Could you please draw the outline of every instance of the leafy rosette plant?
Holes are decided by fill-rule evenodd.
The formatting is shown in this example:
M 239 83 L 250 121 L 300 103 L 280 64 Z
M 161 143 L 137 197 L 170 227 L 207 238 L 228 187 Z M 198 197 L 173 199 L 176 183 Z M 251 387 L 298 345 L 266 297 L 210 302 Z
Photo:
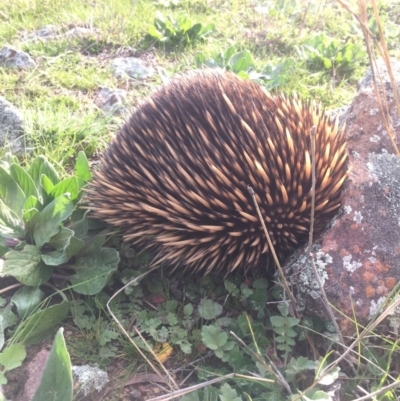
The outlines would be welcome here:
M 145 41 L 174 48 L 180 48 L 192 45 L 204 40 L 215 31 L 215 25 L 211 23 L 206 25 L 201 23 L 197 23 L 193 24 L 185 15 L 181 15 L 176 21 L 170 16 L 165 17 L 159 13 L 157 13 L 154 24 L 149 27 L 148 33 L 145 37 Z
M 77 206 L 82 194 L 82 190 L 91 176 L 88 162 L 84 153 L 79 152 L 75 167 L 75 175 L 61 179 L 53 165 L 43 156 L 36 157 L 28 168 L 22 167 L 16 157 L 7 155 L 0 160 L 0 258 L 0 274 L 13 277 L 26 286 L 37 287 L 48 281 L 58 267 L 64 267 L 63 274 L 70 282 L 74 290 L 79 293 L 90 295 L 100 292 L 113 272 L 117 269 L 119 258 L 117 251 L 113 249 L 100 247 L 104 241 L 95 240 L 88 233 L 87 210 L 81 210 Z M 67 274 L 72 270 L 72 275 Z

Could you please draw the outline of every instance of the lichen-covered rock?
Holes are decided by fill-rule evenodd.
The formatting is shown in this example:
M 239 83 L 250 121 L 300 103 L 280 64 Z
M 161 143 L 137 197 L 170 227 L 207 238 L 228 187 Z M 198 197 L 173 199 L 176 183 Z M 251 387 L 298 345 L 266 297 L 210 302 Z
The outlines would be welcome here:
M 0 66 L 4 66 L 10 68 L 34 68 L 36 65 L 35 61 L 31 58 L 29 54 L 20 50 L 17 50 L 8 46 L 4 46 L 0 50 Z
M 324 282 L 324 287 L 330 301 L 335 307 L 351 319 L 347 319 L 337 314 L 340 325 L 345 334 L 352 334 L 355 326 L 349 321 L 355 317 L 359 323 L 366 324 L 378 309 L 380 304 L 400 280 L 400 159 L 395 153 L 394 148 L 383 124 L 370 72 L 360 81 L 360 90 L 345 114 L 350 166 L 351 172 L 343 198 L 343 211 L 324 238 L 318 251 L 314 251 L 314 259 L 318 262 L 323 254 L 325 265 L 321 272 Z M 316 312 L 326 318 L 326 311 L 317 296 L 318 290 L 306 258 L 298 258 L 293 266 L 295 272 L 302 272 L 294 276 L 300 281 L 298 288 L 302 305 L 308 313 Z M 397 114 L 389 77 L 383 63 L 379 63 L 383 87 L 390 111 L 392 123 L 398 138 L 400 134 L 400 121 Z M 392 66 L 398 86 L 400 83 L 400 62 L 393 62 Z M 400 316 L 391 316 L 389 324 L 394 331 L 398 325 Z
M 23 153 L 25 149 L 23 135 L 23 120 L 22 115 L 19 110 L 4 98 L 0 97 L 0 146 L 5 146 L 9 148 L 13 153 L 18 154 Z

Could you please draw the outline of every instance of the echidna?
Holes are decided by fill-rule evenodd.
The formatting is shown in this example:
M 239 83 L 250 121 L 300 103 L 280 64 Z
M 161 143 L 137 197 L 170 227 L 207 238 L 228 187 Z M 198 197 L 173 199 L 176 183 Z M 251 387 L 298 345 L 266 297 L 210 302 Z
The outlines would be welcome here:
M 94 216 L 122 229 L 124 240 L 155 252 L 157 264 L 165 261 L 173 267 L 206 272 L 213 270 L 233 271 L 238 268 L 250 269 L 267 266 L 271 255 L 257 212 L 247 187 L 252 187 L 277 253 L 282 259 L 308 240 L 311 205 L 311 127 L 316 126 L 315 142 L 316 150 L 315 236 L 320 234 L 339 209 L 341 189 L 347 175 L 346 164 L 347 157 L 344 134 L 338 130 L 338 123 L 330 119 L 319 106 L 308 102 L 302 103 L 297 97 L 289 98 L 281 94 L 273 96 L 254 82 L 243 80 L 231 73 L 209 70 L 193 72 L 175 79 L 157 91 L 144 103 L 136 109 L 104 153 L 100 170 L 96 172 L 88 195 Z

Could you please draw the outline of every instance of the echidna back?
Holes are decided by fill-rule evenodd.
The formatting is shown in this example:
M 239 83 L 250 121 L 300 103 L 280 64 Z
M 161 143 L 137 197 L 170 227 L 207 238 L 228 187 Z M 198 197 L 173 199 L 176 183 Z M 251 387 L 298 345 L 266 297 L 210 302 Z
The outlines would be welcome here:
M 243 80 L 230 73 L 215 71 L 198 71 L 173 80 L 155 93 L 135 111 L 104 153 L 100 170 L 95 174 L 89 193 L 91 207 L 95 216 L 122 230 L 125 240 L 154 252 L 158 263 L 165 261 L 174 268 L 208 271 L 214 269 L 232 271 L 238 268 L 250 269 L 267 266 L 270 259 L 270 251 L 252 200 L 247 189 L 248 184 L 254 189 L 257 201 L 278 255 L 283 258 L 307 241 L 310 222 L 311 196 L 311 148 L 310 133 L 312 126 L 316 127 L 316 155 L 315 237 L 321 233 L 340 207 L 340 191 L 346 176 L 346 153 L 344 135 L 338 131 L 337 124 L 329 120 L 320 107 L 281 95 L 273 96 L 254 83 Z

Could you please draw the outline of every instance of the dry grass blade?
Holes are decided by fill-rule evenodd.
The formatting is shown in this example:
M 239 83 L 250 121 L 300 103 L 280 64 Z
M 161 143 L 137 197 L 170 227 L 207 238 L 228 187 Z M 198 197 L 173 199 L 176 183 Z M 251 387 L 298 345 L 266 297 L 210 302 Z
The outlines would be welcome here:
M 157 266 L 150 269 L 141 275 L 135 278 L 125 285 L 111 296 L 106 305 L 109 312 L 112 317 L 117 324 L 119 328 L 129 341 L 149 365 L 158 376 L 164 380 L 163 376 L 153 363 L 148 359 L 141 349 L 137 346 L 116 316 L 111 309 L 110 304 L 115 297 L 119 294 L 126 288 L 154 270 L 158 268 Z M 164 372 L 169 380 L 167 382 L 171 390 L 179 389 L 179 387 L 173 378 L 154 352 L 144 339 L 139 331 L 136 328 L 135 330 L 146 345 L 149 351 L 158 362 Z
M 374 15 L 378 27 L 380 38 L 380 43 L 378 41 L 373 33 L 368 27 L 367 7 L 365 0 L 359 0 L 360 16 L 355 12 L 345 0 L 338 0 L 336 1 L 351 14 L 358 21 L 363 32 L 370 64 L 372 74 L 374 82 L 375 92 L 377 99 L 381 116 L 386 130 L 388 134 L 395 152 L 400 157 L 400 153 L 395 138 L 395 134 L 390 119 L 389 109 L 386 98 L 385 96 L 381 96 L 379 89 L 380 87 L 384 92 L 384 86 L 377 67 L 375 53 L 371 44 L 371 39 L 385 63 L 390 78 L 398 115 L 400 116 L 400 99 L 396 82 L 393 75 L 389 56 L 381 24 L 378 10 L 376 5 L 376 1 L 372 0 Z M 380 80 L 379 85 L 377 79 Z
M 353 400 L 354 401 L 363 401 L 371 399 L 390 390 L 400 387 L 400 381 L 395 381 L 397 382 L 392 383 L 389 385 L 381 388 L 369 394 L 358 398 Z
M 231 331 L 230 333 L 241 345 L 243 347 L 256 359 L 262 364 L 265 368 L 269 372 L 274 376 L 275 376 L 277 382 L 283 387 L 284 387 L 289 394 L 293 394 L 289 385 L 278 369 L 277 369 L 273 363 L 271 363 L 272 368 L 258 355 L 239 338 L 236 334 Z M 275 381 L 271 380 L 265 379 L 272 383 Z
M 294 296 L 290 289 L 284 273 L 279 261 L 278 257 L 276 253 L 271 239 L 265 224 L 265 222 L 255 196 L 254 189 L 249 185 L 247 188 L 252 198 L 257 211 L 258 216 L 262 226 L 270 249 L 280 275 L 284 288 L 290 299 L 294 311 L 296 308 L 296 301 Z

